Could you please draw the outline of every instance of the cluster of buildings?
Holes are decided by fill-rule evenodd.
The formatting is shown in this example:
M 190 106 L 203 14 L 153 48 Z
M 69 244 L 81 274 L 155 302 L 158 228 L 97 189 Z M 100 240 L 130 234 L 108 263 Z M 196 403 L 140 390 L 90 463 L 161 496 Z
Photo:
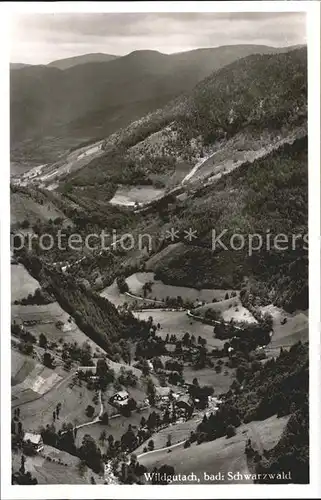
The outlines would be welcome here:
M 158 407 L 165 410 L 172 402 L 176 410 L 181 411 L 186 415 L 192 415 L 194 408 L 194 403 L 188 394 L 181 394 L 173 392 L 170 387 L 156 387 L 156 400 L 158 404 Z

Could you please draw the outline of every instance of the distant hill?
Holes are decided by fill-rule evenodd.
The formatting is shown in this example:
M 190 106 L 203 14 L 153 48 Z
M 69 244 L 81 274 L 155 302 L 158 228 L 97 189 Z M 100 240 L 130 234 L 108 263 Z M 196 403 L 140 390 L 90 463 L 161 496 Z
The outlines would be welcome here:
M 23 68 L 27 66 L 31 66 L 32 65 L 21 63 L 10 63 L 10 70 L 20 69 Z
M 79 142 L 93 138 L 107 136 L 150 112 L 162 107 L 173 99 L 190 90 L 201 80 L 219 68 L 249 54 L 278 52 L 288 50 L 256 45 L 236 45 L 227 47 L 195 50 L 178 54 L 167 55 L 154 51 L 135 51 L 128 55 L 103 62 L 85 62 L 72 66 L 62 71 L 53 65 L 24 67 L 11 72 L 11 137 L 12 153 L 21 146 L 22 141 L 33 138 L 38 144 L 46 137 L 46 141 L 53 141 L 63 136 L 68 143 L 68 137 L 72 138 L 71 143 L 75 145 L 75 138 L 79 138 Z
M 113 60 L 117 58 L 118 56 L 108 54 L 100 53 L 94 53 L 90 54 L 86 54 L 79 56 L 72 57 L 63 59 L 59 59 L 51 62 L 47 66 L 51 67 L 55 67 L 62 70 L 68 69 L 77 65 L 95 62 L 108 62 Z
M 107 138 L 105 144 L 106 156 L 110 150 L 121 146 L 122 150 L 128 148 L 128 154 L 133 162 L 139 162 L 141 169 L 153 174 L 167 174 L 160 170 L 161 166 L 170 163 L 164 159 L 173 158 L 174 162 L 185 161 L 193 167 L 217 142 L 227 140 L 246 129 L 252 134 L 258 134 L 266 130 L 274 133 L 280 131 L 280 137 L 285 135 L 285 130 L 290 130 L 305 123 L 307 114 L 307 50 L 303 48 L 284 53 L 260 55 L 254 54 L 236 61 L 215 71 L 196 85 L 191 91 L 173 100 L 161 109 L 149 114 Z M 97 175 L 105 169 L 106 161 L 102 156 L 79 173 L 79 177 Z

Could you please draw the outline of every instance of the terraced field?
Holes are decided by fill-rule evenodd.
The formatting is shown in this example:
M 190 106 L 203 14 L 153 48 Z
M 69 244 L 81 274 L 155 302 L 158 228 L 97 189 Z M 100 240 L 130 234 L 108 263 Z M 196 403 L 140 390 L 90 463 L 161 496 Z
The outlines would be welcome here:
M 59 384 L 63 379 L 63 377 L 67 375 L 60 370 L 55 371 L 46 367 L 37 361 L 38 360 L 31 357 L 22 355 L 21 353 L 12 349 L 11 362 L 12 401 L 14 407 L 31 402 L 38 399 L 55 387 L 59 386 Z

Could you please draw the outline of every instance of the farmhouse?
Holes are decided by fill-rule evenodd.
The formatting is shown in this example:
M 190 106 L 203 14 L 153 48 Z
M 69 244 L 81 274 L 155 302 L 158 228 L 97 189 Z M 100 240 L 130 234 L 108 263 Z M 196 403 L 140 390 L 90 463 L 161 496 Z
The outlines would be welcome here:
M 44 447 L 43 444 L 43 440 L 41 434 L 36 434 L 28 432 L 26 432 L 23 439 L 23 442 L 27 443 L 29 442 L 32 446 L 36 452 L 38 452 L 42 451 Z
M 95 365 L 93 366 L 79 366 L 78 368 L 78 372 L 82 372 L 84 373 L 89 372 L 93 374 L 96 374 L 96 367 Z
M 115 405 L 119 407 L 125 406 L 128 404 L 128 400 L 129 396 L 128 392 L 124 390 L 122 390 L 113 395 L 110 399 L 110 403 Z
M 157 399 L 162 399 L 167 397 L 168 398 L 171 392 L 171 388 L 170 387 L 166 387 L 158 386 L 155 388 L 156 396 Z
M 96 365 L 92 366 L 82 366 L 78 367 L 77 371 L 79 375 L 90 376 L 88 377 L 92 380 L 98 380 L 99 378 L 96 373 Z
M 129 395 L 127 391 L 123 390 L 121 391 L 120 391 L 113 396 L 113 399 L 116 401 L 125 401 L 123 400 L 128 399 Z

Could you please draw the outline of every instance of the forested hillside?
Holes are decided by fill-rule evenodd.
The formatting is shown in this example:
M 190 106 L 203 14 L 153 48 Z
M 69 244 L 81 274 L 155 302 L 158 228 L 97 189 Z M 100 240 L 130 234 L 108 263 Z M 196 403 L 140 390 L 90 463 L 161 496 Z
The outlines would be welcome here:
M 173 99 L 178 97 L 184 92 L 189 92 L 199 82 L 214 71 L 240 58 L 253 54 L 268 54 L 290 50 L 256 45 L 235 45 L 233 46 L 197 50 L 171 55 L 167 55 L 154 51 L 135 51 L 123 57 L 108 56 L 104 58 L 98 54 L 98 63 L 95 57 L 82 57 L 85 62 L 81 64 L 66 60 L 55 61 L 47 66 L 24 66 L 13 70 L 10 75 L 11 139 L 12 152 L 18 160 L 23 152 L 41 150 L 46 162 L 46 155 L 50 160 L 52 151 L 62 150 L 87 140 L 101 139 L 153 111 L 164 106 Z
M 306 137 L 283 147 L 262 159 L 246 164 L 225 176 L 212 186 L 205 189 L 200 188 L 190 200 L 175 205 L 167 210 L 166 215 L 170 221 L 170 225 L 182 231 L 191 227 L 197 229 L 198 238 L 189 245 L 185 244 L 161 259 L 155 269 L 157 276 L 165 282 L 187 286 L 227 288 L 240 288 L 246 277 L 251 277 L 268 301 L 273 301 L 287 309 L 306 308 L 308 299 L 308 260 L 307 249 L 304 249 L 303 235 L 307 235 L 308 206 L 307 142 Z M 262 250 L 249 253 L 248 239 L 242 250 L 238 251 L 230 247 L 230 239 L 234 233 L 244 235 L 259 233 L 262 237 Z M 278 233 L 285 233 L 289 238 L 288 248 L 283 250 L 267 247 L 267 234 L 270 234 L 271 242 Z M 211 229 L 215 229 L 217 237 L 223 231 L 222 241 L 224 245 L 216 244 L 217 250 L 212 252 Z M 293 249 L 292 235 L 298 235 Z M 254 245 L 258 245 L 258 238 L 254 239 Z
M 285 53 L 268 55 L 254 55 L 246 57 L 220 69 L 198 84 L 191 93 L 178 98 L 166 106 L 108 137 L 105 144 L 106 154 L 92 162 L 78 173 L 71 177 L 74 183 L 90 182 L 95 178 L 104 183 L 113 178 L 110 171 L 115 162 L 115 156 L 121 159 L 118 177 L 122 176 L 125 167 L 129 165 L 132 171 L 139 170 L 142 174 L 167 174 L 171 176 L 182 162 L 187 162 L 191 167 L 200 159 L 221 148 L 234 137 L 240 139 L 249 149 L 256 148 L 261 134 L 268 136 L 266 145 L 276 137 L 283 138 L 296 128 L 305 127 L 307 116 L 307 60 L 306 47 Z

